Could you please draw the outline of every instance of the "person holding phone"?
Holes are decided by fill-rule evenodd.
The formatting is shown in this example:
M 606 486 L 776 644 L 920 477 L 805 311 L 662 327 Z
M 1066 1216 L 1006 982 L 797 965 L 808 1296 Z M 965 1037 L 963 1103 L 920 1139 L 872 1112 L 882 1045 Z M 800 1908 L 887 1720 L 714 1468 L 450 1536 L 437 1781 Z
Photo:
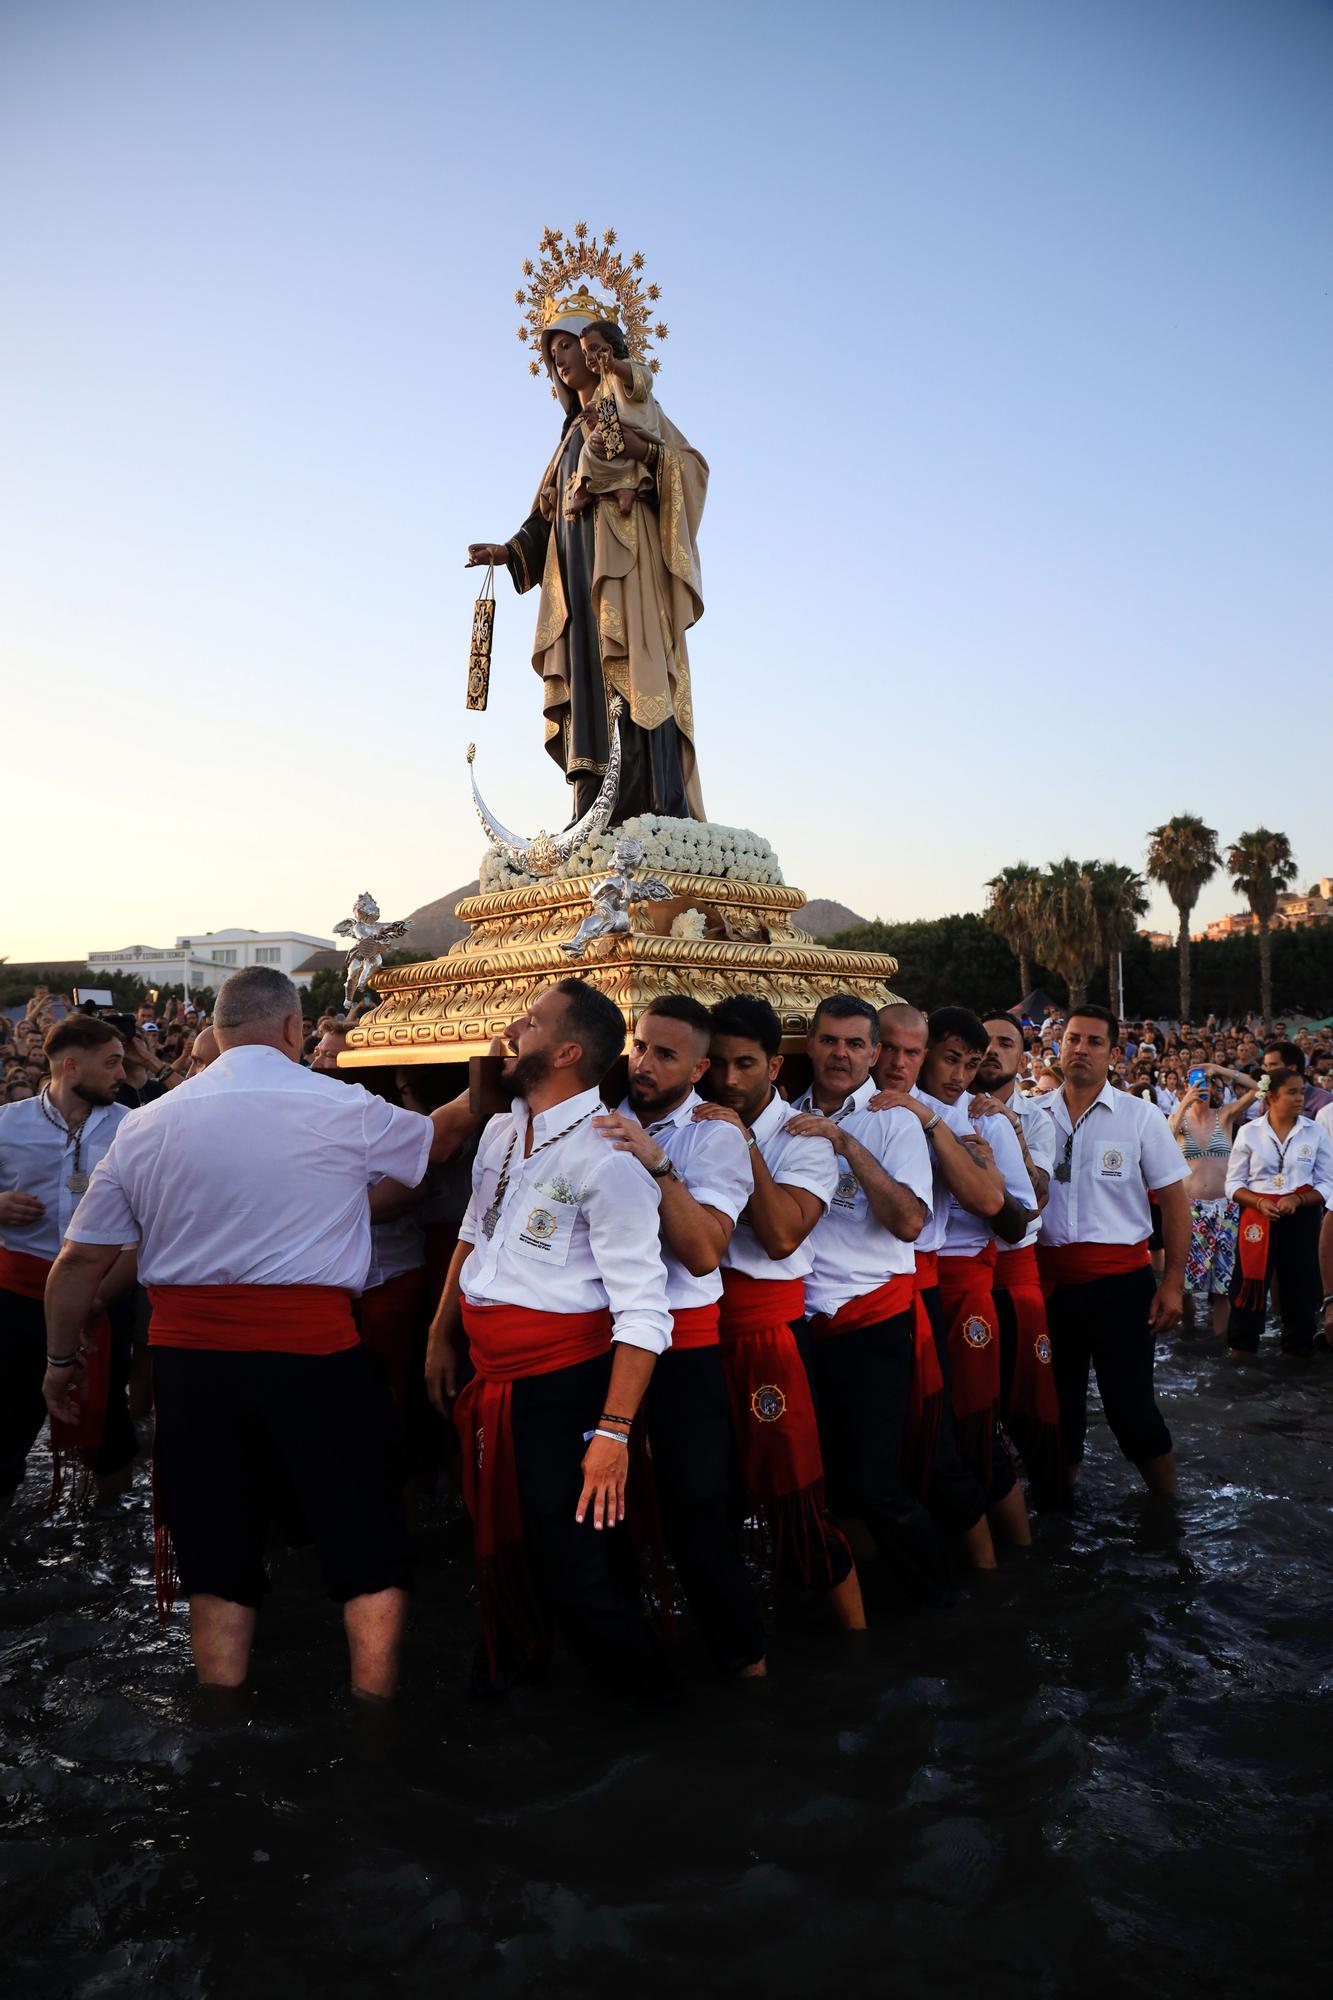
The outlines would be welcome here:
M 1195 1300 L 1209 1301 L 1213 1333 L 1224 1337 L 1230 1309 L 1229 1295 L 1236 1257 L 1237 1211 L 1225 1191 L 1226 1171 L 1238 1123 L 1255 1094 L 1252 1082 L 1245 1078 L 1246 1092 L 1229 1104 L 1223 1104 L 1226 1072 L 1214 1064 L 1190 1070 L 1189 1087 L 1168 1122 L 1191 1171 L 1184 1190 L 1190 1203 L 1191 1237 L 1186 1263 L 1185 1294 L 1186 1323 L 1193 1325 Z

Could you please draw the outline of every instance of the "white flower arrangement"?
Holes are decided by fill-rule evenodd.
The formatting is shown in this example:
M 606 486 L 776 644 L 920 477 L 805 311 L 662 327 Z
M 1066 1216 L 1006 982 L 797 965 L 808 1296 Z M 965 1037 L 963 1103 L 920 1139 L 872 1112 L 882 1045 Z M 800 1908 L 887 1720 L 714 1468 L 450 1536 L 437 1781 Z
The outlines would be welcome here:
M 581 1206 L 586 1200 L 588 1191 L 586 1187 L 576 1188 L 566 1177 L 557 1175 L 546 1181 L 541 1181 L 535 1184 L 535 1192 L 560 1205 Z
M 670 927 L 670 936 L 688 940 L 700 940 L 705 937 L 707 921 L 705 913 L 695 908 L 680 913 L 673 921 Z
M 623 834 L 639 838 L 645 849 L 644 869 L 731 879 L 759 885 L 783 885 L 784 879 L 772 846 L 752 831 L 691 820 L 645 815 L 630 819 L 583 844 L 555 872 L 556 879 L 609 872 L 616 843 Z M 481 892 L 509 889 L 541 879 L 516 867 L 493 849 L 488 849 L 479 868 Z

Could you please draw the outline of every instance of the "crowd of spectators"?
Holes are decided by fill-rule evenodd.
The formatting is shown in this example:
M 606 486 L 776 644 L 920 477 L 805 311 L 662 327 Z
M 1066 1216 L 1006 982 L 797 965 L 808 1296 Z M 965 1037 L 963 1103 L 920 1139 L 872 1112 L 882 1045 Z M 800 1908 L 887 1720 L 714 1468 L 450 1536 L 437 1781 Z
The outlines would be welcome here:
M 216 1055 L 208 1010 L 189 1002 L 169 998 L 160 1005 L 146 1001 L 131 1011 L 88 1007 L 110 1021 L 120 1034 L 125 1048 L 125 1080 L 118 1100 L 133 1109 L 149 1104 L 196 1072 Z M 10 1103 L 36 1096 L 48 1078 L 49 1066 L 43 1045 L 49 1030 L 78 1007 L 70 994 L 55 994 L 40 984 L 25 1004 L 0 1012 L 0 1063 L 3 1073 L 3 1102 Z M 304 1061 L 312 1064 L 321 1040 L 331 1034 L 335 1051 L 343 1045 L 348 1028 L 374 1003 L 366 1001 L 348 1013 L 304 1017 Z
M 1333 1102 L 1333 1028 L 1293 1026 L 1279 1019 L 1268 1025 L 1256 1013 L 1235 1024 L 1210 1015 L 1204 1023 L 1127 1022 L 1112 1062 L 1110 1080 L 1115 1087 L 1150 1096 L 1169 1117 L 1191 1092 L 1190 1075 L 1202 1069 L 1221 1077 L 1227 1103 L 1279 1063 L 1301 1071 L 1307 1080 L 1306 1116 Z M 1059 1062 L 1060 1037 L 1066 1015 L 1052 1006 L 1024 1029 L 1028 1052 L 1019 1085 L 1029 1094 L 1045 1095 L 1064 1081 Z

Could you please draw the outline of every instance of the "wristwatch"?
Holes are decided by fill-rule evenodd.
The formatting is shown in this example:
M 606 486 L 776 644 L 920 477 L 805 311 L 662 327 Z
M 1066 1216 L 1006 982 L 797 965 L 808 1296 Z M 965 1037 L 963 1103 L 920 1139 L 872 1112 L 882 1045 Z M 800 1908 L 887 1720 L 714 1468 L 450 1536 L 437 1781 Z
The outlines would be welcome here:
M 923 1124 L 922 1129 L 925 1134 L 929 1135 L 940 1122 L 940 1115 L 937 1111 Z
M 662 1161 L 655 1167 L 648 1167 L 647 1170 L 652 1177 L 659 1180 L 670 1178 L 679 1179 L 678 1175 L 673 1163 L 668 1157 L 664 1157 Z

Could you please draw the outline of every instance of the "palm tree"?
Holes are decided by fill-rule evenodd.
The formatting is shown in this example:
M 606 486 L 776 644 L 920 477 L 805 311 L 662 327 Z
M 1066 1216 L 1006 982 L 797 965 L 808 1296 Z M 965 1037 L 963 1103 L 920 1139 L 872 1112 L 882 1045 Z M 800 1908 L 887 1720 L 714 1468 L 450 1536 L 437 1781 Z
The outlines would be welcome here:
M 1111 862 L 1092 863 L 1092 894 L 1099 925 L 1101 949 L 1107 961 L 1110 1005 L 1119 1010 L 1120 960 L 1125 946 L 1135 935 L 1139 918 L 1146 913 L 1148 905 L 1143 876 L 1128 866 Z
M 1102 929 L 1095 893 L 1096 862 L 1077 862 L 1070 857 L 1050 865 L 1040 878 L 1037 891 L 1038 919 L 1035 950 L 1068 983 L 1070 1007 L 1086 1001 L 1088 981 L 1102 956 Z
M 1216 832 L 1195 815 L 1181 814 L 1150 831 L 1147 870 L 1149 877 L 1165 886 L 1179 916 L 1179 1001 L 1181 1021 L 1190 1020 L 1191 977 L 1189 919 L 1202 889 L 1221 865 Z
M 1271 924 L 1281 891 L 1289 887 L 1296 877 L 1296 866 L 1288 836 L 1261 827 L 1237 837 L 1227 853 L 1226 865 L 1236 889 L 1245 895 L 1258 924 L 1261 986 L 1260 1011 L 1265 1024 L 1272 1020 Z
M 1004 868 L 986 884 L 991 896 L 983 919 L 1010 946 L 1019 963 L 1020 998 L 1026 998 L 1032 989 L 1031 954 L 1035 948 L 1039 925 L 1038 890 L 1042 877 L 1039 868 L 1021 862 Z

